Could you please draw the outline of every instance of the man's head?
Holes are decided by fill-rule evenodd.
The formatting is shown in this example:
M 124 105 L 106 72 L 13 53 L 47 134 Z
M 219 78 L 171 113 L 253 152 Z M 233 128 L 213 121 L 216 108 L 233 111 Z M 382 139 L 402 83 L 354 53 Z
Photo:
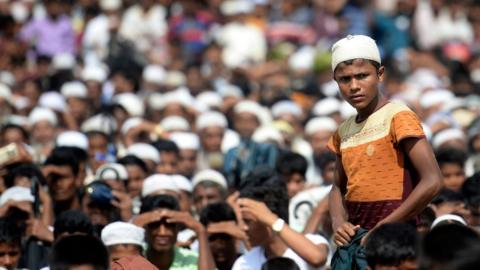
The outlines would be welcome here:
M 439 150 L 436 154 L 436 158 L 443 176 L 444 187 L 452 190 L 458 192 L 461 190 L 462 186 L 465 181 L 465 175 L 464 166 L 467 156 L 465 152 L 461 150 L 453 148 L 445 148 Z
M 305 176 L 308 166 L 307 160 L 299 154 L 291 152 L 288 152 L 281 157 L 278 162 L 277 166 L 277 170 L 287 186 L 288 195 L 290 199 L 291 198 L 304 189 L 306 180 Z
M 227 120 L 224 115 L 218 112 L 206 112 L 198 117 L 196 121 L 196 128 L 199 134 L 199 135 L 203 150 L 207 152 L 221 152 L 221 146 L 227 124 Z
M 15 270 L 17 266 L 20 259 L 21 253 L 21 243 L 22 233 L 20 229 L 15 222 L 3 216 L 0 220 L 0 266 L 4 267 L 9 270 Z
M 365 252 L 370 270 L 393 269 L 389 267 L 396 267 L 401 270 L 416 269 L 416 246 L 417 240 L 416 231 L 414 227 L 408 224 L 400 223 L 383 224 L 371 232 L 366 241 L 365 248 Z
M 108 250 L 110 255 L 110 259 L 113 261 L 117 260 L 123 257 L 134 256 L 141 256 L 143 249 L 142 247 L 144 239 L 145 231 L 143 228 L 137 226 L 130 223 L 122 222 L 115 222 L 108 225 L 102 230 L 101 235 L 102 242 L 104 243 Z
M 178 170 L 179 148 L 173 141 L 160 139 L 151 144 L 158 150 L 160 154 L 160 161 L 158 165 L 157 163 L 156 169 L 156 173 L 163 174 L 178 174 Z
M 69 210 L 59 214 L 55 220 L 54 227 L 54 238 L 57 240 L 62 237 L 68 236 L 69 235 L 76 234 L 93 235 L 93 226 L 88 216 L 82 212 L 78 210 Z
M 61 147 L 59 148 L 55 148 L 45 162 L 46 177 L 49 190 L 53 200 L 57 202 L 60 201 L 69 201 L 74 199 L 77 194 L 77 190 L 81 185 L 81 181 L 77 178 L 79 171 L 79 162 L 73 151 L 65 147 Z
M 140 196 L 142 188 L 143 183 L 148 171 L 147 166 L 142 160 L 135 156 L 131 155 L 128 155 L 118 160 L 118 163 L 124 165 L 127 171 L 128 175 L 127 190 L 130 196 L 133 197 Z
M 235 105 L 234 110 L 234 127 L 241 137 L 245 139 L 250 139 L 254 132 L 260 125 L 260 117 L 259 119 L 260 114 L 263 109 L 258 103 L 251 101 L 242 101 Z
M 201 212 L 203 208 L 212 203 L 217 203 L 222 201 L 226 198 L 227 194 L 227 183 L 223 175 L 216 171 L 212 170 L 203 170 L 196 174 L 192 180 L 193 187 L 193 202 L 196 209 L 197 213 Z

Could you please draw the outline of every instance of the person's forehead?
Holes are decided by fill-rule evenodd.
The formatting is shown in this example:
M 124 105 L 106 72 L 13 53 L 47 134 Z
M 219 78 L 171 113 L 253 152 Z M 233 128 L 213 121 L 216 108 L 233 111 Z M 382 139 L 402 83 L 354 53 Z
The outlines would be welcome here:
M 362 70 L 369 69 L 373 70 L 377 69 L 375 67 L 369 60 L 365 59 L 356 59 L 352 60 L 350 65 L 350 61 L 340 63 L 335 70 L 334 75 L 338 75 L 349 72 L 356 71 L 361 69 Z

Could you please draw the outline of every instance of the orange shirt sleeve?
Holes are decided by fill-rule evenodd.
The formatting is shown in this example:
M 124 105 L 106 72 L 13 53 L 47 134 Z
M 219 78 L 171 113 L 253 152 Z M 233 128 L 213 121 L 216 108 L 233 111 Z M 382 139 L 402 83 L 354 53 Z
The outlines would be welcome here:
M 393 117 L 391 127 L 391 133 L 393 140 L 393 144 L 398 145 L 403 139 L 412 137 L 416 138 L 420 138 L 425 136 L 421 123 L 418 117 L 414 112 L 410 111 L 403 111 L 398 113 Z
M 341 155 L 340 146 L 340 137 L 337 130 L 332 137 L 330 137 L 329 141 L 327 144 L 327 148 L 333 152 L 338 155 Z

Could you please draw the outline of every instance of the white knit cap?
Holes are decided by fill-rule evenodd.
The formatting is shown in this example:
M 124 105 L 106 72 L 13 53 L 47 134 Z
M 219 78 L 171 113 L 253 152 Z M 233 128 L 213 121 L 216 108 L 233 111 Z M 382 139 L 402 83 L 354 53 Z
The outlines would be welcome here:
M 129 130 L 139 125 L 144 122 L 144 119 L 140 117 L 130 117 L 132 118 L 128 118 L 122 125 L 121 130 L 120 128 L 121 134 L 125 135 L 127 134 Z
M 47 108 L 39 107 L 35 107 L 30 113 L 28 118 L 29 120 L 30 125 L 33 125 L 41 121 L 47 120 L 45 121 L 47 121 L 54 126 L 56 126 L 58 122 L 57 118 L 55 114 L 51 109 Z
M 218 184 L 224 188 L 227 188 L 227 182 L 225 178 L 222 174 L 217 171 L 211 169 L 207 169 L 201 171 L 196 174 L 195 175 L 192 180 L 193 187 L 195 187 L 200 183 L 205 181 L 209 181 L 214 182 Z
M 196 127 L 197 131 L 201 130 L 208 127 L 217 127 L 226 128 L 228 123 L 226 118 L 222 113 L 214 111 L 210 111 L 202 114 L 197 118 L 196 123 Z
M 438 217 L 434 220 L 431 226 L 432 229 L 438 225 L 440 223 L 446 221 L 454 221 L 459 223 L 465 226 L 467 226 L 467 224 L 465 220 L 461 217 L 457 215 L 453 214 L 446 214 Z
M 25 201 L 34 202 L 34 197 L 31 193 L 31 190 L 28 188 L 18 186 L 14 186 L 4 191 L 0 197 L 0 206 L 4 205 L 7 201 L 11 200 L 20 202 L 21 201 Z
M 156 85 L 162 85 L 165 79 L 166 73 L 165 69 L 161 66 L 157 65 L 150 65 L 144 68 L 142 76 L 144 81 L 152 83 Z
M 39 98 L 38 104 L 39 106 L 49 108 L 55 111 L 62 112 L 64 112 L 67 107 L 67 105 L 65 99 L 60 93 L 54 91 L 50 91 L 42 94 Z
M 338 124 L 332 119 L 328 117 L 318 117 L 312 119 L 307 122 L 305 129 L 305 134 L 309 136 L 314 134 L 319 131 L 325 131 L 334 132 L 338 129 Z
M 163 174 L 155 174 L 146 178 L 143 184 L 142 189 L 142 197 L 145 197 L 149 195 L 154 194 L 160 191 L 164 190 L 168 190 L 176 192 L 180 191 L 179 190 L 178 186 L 176 185 L 174 180 L 171 176 Z
M 458 139 L 463 140 L 467 140 L 466 135 L 462 130 L 454 128 L 448 128 L 450 129 L 445 129 L 440 131 L 436 134 L 434 135 L 433 139 L 432 144 L 435 149 L 439 148 L 441 145 L 451 140 L 456 140 Z
M 128 173 L 126 169 L 122 164 L 116 163 L 106 163 L 99 167 L 96 171 L 95 176 L 95 180 L 99 181 L 106 180 L 114 180 L 127 181 L 128 179 Z
M 108 11 L 112 11 L 117 10 L 121 7 L 122 3 L 122 1 L 120 0 L 100 0 L 100 6 L 102 10 Z
M 290 114 L 295 116 L 296 117 L 300 117 L 302 114 L 302 109 L 295 102 L 288 100 L 283 100 L 285 101 L 280 101 L 274 104 L 271 109 L 273 117 L 277 118 L 284 114 Z
M 237 86 L 232 84 L 223 84 L 217 87 L 217 91 L 223 98 L 228 97 L 233 97 L 242 98 L 245 96 L 244 95 L 240 87 Z
M 107 79 L 107 71 L 102 66 L 96 65 L 87 65 L 83 70 L 81 76 L 82 74 L 82 80 L 85 81 L 93 81 L 97 82 L 102 83 Z
M 191 193 L 192 193 L 193 190 L 193 186 L 191 181 L 184 176 L 182 175 L 178 175 L 171 175 L 170 177 L 172 178 L 179 190 L 184 191 Z
M 61 90 L 61 94 L 66 98 L 70 97 L 85 98 L 88 96 L 88 91 L 86 87 L 83 83 L 77 81 L 73 81 L 71 82 L 67 82 L 62 85 Z
M 335 112 L 339 112 L 341 107 L 341 102 L 337 99 L 332 97 L 328 97 L 321 100 L 317 102 L 314 106 L 312 110 L 313 114 L 317 116 L 327 116 Z
M 123 94 L 116 95 L 113 99 L 114 103 L 119 105 L 125 109 L 130 116 L 143 116 L 143 115 L 145 111 L 145 107 L 143 101 L 136 95 L 132 93 L 121 93 Z
M 61 133 L 57 136 L 56 141 L 56 146 L 60 147 L 64 146 L 69 147 L 76 147 L 86 151 L 88 150 L 89 143 L 86 135 L 80 132 L 76 131 L 69 130 Z
M 160 162 L 160 154 L 157 149 L 153 146 L 149 144 L 145 143 L 135 143 L 128 147 L 127 152 L 126 150 L 127 155 L 130 154 L 136 156 L 141 159 L 144 160 L 151 160 L 157 164 Z
M 91 132 L 99 132 L 108 135 L 116 131 L 117 127 L 116 120 L 111 117 L 106 115 L 100 114 L 98 114 L 84 121 L 81 127 L 81 131 L 86 133 Z
M 165 131 L 190 131 L 190 125 L 186 119 L 180 116 L 172 115 L 174 116 L 168 116 L 161 120 L 160 125 Z
M 364 35 L 348 35 L 348 36 L 336 42 L 332 47 L 332 71 L 334 71 L 337 65 L 345 61 L 356 59 L 366 59 L 381 63 L 381 59 L 379 50 L 374 39 Z
M 69 53 L 61 53 L 56 55 L 55 55 L 52 61 L 52 67 L 56 70 L 68 69 L 72 69 L 75 67 L 76 63 L 75 56 Z
M 272 141 L 276 142 L 279 146 L 283 146 L 284 144 L 284 139 L 280 131 L 271 126 L 261 126 L 256 129 L 252 136 L 252 140 L 259 143 L 268 143 Z
M 140 246 L 143 246 L 144 240 L 145 230 L 142 228 L 131 223 L 119 221 L 108 224 L 102 229 L 101 234 L 101 239 L 105 246 L 109 246 L 121 244 L 132 244 Z
M 218 93 L 211 91 L 207 91 L 199 94 L 196 98 L 196 102 L 206 106 L 209 110 L 216 107 L 220 107 L 222 103 L 222 98 Z
M 237 113 L 249 113 L 255 115 L 260 122 L 262 117 L 261 113 L 263 109 L 257 102 L 250 100 L 243 100 L 236 104 L 234 108 L 234 112 Z
M 194 133 L 184 132 L 175 132 L 171 134 L 170 135 L 170 140 L 174 142 L 181 150 L 198 150 L 200 146 L 200 142 L 198 137 L 199 136 Z

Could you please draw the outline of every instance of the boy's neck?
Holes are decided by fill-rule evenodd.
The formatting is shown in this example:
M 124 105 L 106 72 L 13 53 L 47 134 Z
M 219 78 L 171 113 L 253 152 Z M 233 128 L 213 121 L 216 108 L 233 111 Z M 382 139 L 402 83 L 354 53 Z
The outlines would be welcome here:
M 146 254 L 146 258 L 154 265 L 160 270 L 166 270 L 170 268 L 170 267 L 173 263 L 175 255 L 174 249 L 170 250 L 166 252 L 157 252 L 151 249 L 148 249 Z
M 267 260 L 274 257 L 280 257 L 284 254 L 288 247 L 279 237 L 275 235 L 269 243 L 265 246 L 264 245 L 265 252 L 265 256 Z
M 372 114 L 382 107 L 387 103 L 387 100 L 379 95 L 365 108 L 360 110 L 357 109 L 357 113 L 358 113 L 355 119 L 355 122 L 359 123 L 364 121 L 365 120 Z

